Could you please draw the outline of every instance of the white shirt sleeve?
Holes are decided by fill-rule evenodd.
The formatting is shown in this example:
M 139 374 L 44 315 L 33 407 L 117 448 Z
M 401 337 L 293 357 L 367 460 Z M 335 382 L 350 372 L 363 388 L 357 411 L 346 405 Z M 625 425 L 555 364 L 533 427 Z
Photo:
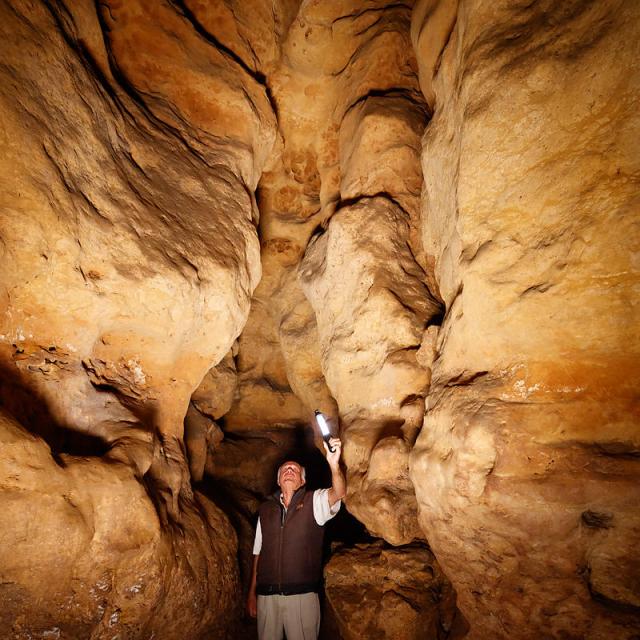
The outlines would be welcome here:
M 260 520 L 258 517 L 258 521 L 256 531 L 253 548 L 253 555 L 259 555 L 261 551 L 262 543 L 262 534 Z
M 341 506 L 341 500 L 338 500 L 331 508 L 329 504 L 328 488 L 314 491 L 313 498 L 313 511 L 315 520 L 318 525 L 322 526 L 325 524 L 337 514 Z

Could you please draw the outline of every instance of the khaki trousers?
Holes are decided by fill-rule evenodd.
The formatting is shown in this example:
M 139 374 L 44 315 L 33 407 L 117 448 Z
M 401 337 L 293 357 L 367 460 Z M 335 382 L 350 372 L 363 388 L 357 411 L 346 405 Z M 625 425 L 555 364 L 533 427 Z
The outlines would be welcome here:
M 284 630 L 287 640 L 317 640 L 320 626 L 320 609 L 318 593 L 305 593 L 296 595 L 273 595 L 257 597 L 257 612 L 258 634 L 260 640 L 282 640 Z

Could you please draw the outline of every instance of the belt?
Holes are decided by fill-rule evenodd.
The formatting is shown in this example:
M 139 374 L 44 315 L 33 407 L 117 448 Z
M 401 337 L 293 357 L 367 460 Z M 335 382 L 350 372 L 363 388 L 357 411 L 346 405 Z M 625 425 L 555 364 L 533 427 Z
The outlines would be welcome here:
M 257 595 L 295 595 L 312 592 L 318 592 L 319 588 L 319 584 L 316 582 L 311 583 L 287 584 L 282 585 L 272 584 L 258 584 L 256 587 L 256 591 Z

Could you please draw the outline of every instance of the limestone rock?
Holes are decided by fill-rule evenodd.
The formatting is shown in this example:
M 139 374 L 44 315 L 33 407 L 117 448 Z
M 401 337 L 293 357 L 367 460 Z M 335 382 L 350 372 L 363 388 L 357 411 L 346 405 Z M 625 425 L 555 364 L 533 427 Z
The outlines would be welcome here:
M 308 249 L 300 273 L 305 292 L 316 312 L 323 365 L 327 381 L 345 418 L 358 415 L 359 410 L 373 416 L 397 416 L 401 405 L 411 396 L 424 395 L 424 375 L 414 359 L 431 306 L 420 272 L 406 245 L 408 224 L 401 210 L 386 198 L 376 197 L 342 209 L 333 216 L 327 232 L 315 239 Z M 393 323 L 385 322 L 390 317 L 395 318 Z
M 333 424 L 342 430 L 349 481 L 348 508 L 365 522 L 370 531 L 398 544 L 420 537 L 413 488 L 408 477 L 408 453 L 422 421 L 423 400 L 429 375 L 418 366 L 414 356 L 427 323 L 440 309 L 426 288 L 419 229 L 420 139 L 428 114 L 418 86 L 417 67 L 409 43 L 410 7 L 372 1 L 365 10 L 353 3 L 303 3 L 283 43 L 283 64 L 273 73 L 271 85 L 279 107 L 279 123 L 283 138 L 283 153 L 263 177 L 260 187 L 264 271 L 270 283 L 263 298 L 277 327 L 289 384 L 310 410 L 319 406 L 329 413 Z M 386 436 L 399 441 L 380 445 L 376 456 L 375 480 L 365 477 L 372 450 Z M 387 277 L 373 265 L 377 261 L 388 263 Z M 401 318 L 387 327 L 385 319 L 399 310 Z M 325 236 L 337 240 L 325 257 Z M 279 258 L 273 260 L 271 247 L 283 248 Z M 365 291 L 374 279 L 377 285 L 369 298 Z M 299 284 L 290 277 L 299 265 Z M 299 297 L 300 284 L 310 308 Z M 408 297 L 415 308 L 402 308 Z M 358 283 L 361 272 L 367 281 Z
M 378 535 L 400 544 L 422 535 L 417 525 L 415 497 L 408 476 L 408 453 L 422 421 L 423 404 L 429 373 L 421 369 L 414 357 L 427 323 L 440 309 L 423 284 L 430 279 L 421 268 L 424 262 L 419 230 L 420 140 L 428 114 L 418 83 L 417 67 L 410 45 L 410 6 L 371 2 L 364 11 L 357 3 L 311 3 L 299 3 L 297 14 L 279 41 L 283 55 L 274 65 L 268 61 L 269 86 L 278 109 L 278 123 L 282 141 L 259 185 L 262 279 L 253 297 L 250 317 L 239 342 L 239 381 L 234 405 L 224 421 L 224 429 L 235 432 L 285 424 L 312 424 L 314 409 L 321 408 L 345 439 L 350 490 L 349 507 Z M 319 265 L 308 248 L 310 238 L 319 228 L 338 229 L 344 217 L 369 216 L 376 221 L 357 228 L 361 241 L 348 256 L 356 263 L 363 259 L 373 271 L 375 260 L 402 264 L 392 273 L 393 286 L 378 282 L 383 291 L 373 296 L 364 314 L 356 298 L 348 301 L 337 323 L 330 318 L 336 309 L 319 310 L 326 303 L 298 278 L 299 266 L 311 260 L 311 271 Z M 337 267 L 323 281 L 335 301 L 351 292 L 341 288 L 343 275 Z M 368 460 L 378 441 L 390 436 L 399 440 L 380 445 L 375 456 L 375 481 L 365 478 Z M 331 337 L 334 330 L 349 331 L 351 323 L 358 324 L 357 340 L 340 344 Z M 348 363 L 353 349 L 361 349 L 360 363 L 372 358 L 367 371 L 351 371 Z M 385 314 L 402 313 L 400 323 L 386 328 Z M 416 310 L 401 307 L 407 296 Z M 234 52 L 245 46 L 234 40 Z M 283 3 L 274 10 L 286 13 Z M 349 204 L 359 208 L 349 215 Z M 367 253 L 372 244 L 375 256 Z
M 457 591 L 473 638 L 634 638 L 640 634 L 637 548 L 640 536 L 637 400 L 638 383 L 637 242 L 639 9 L 632 0 L 507 2 L 432 0 L 392 3 L 375 0 L 186 0 L 170 3 L 7 0 L 0 8 L 0 176 L 0 399 L 3 446 L 0 452 L 0 563 L 1 629 L 19 637 L 160 637 L 224 637 L 238 613 L 234 533 L 213 502 L 225 508 L 239 536 L 240 565 L 246 579 L 256 505 L 273 486 L 274 467 L 296 447 L 312 452 L 326 470 L 312 426 L 313 409 L 321 408 L 344 441 L 349 510 L 375 535 L 396 546 L 426 538 Z M 426 601 L 445 583 L 422 547 L 340 550 L 328 571 L 329 598 L 344 637 L 435 637 L 453 626 L 451 613 Z M 355 611 L 357 581 L 371 586 L 365 609 Z
M 99 5 L 100 15 L 81 2 L 73 9 L 15 1 L 2 6 L 3 83 L 0 96 L 5 144 L 1 172 L 11 180 L 2 194 L 2 268 L 0 280 L 2 358 L 8 376 L 40 398 L 57 423 L 100 439 L 143 472 L 153 475 L 175 517 L 178 493 L 189 490 L 181 441 L 183 420 L 190 396 L 208 369 L 225 355 L 246 321 L 251 293 L 260 275 L 253 189 L 275 138 L 274 116 L 263 86 L 235 60 L 201 39 L 187 18 L 169 7 L 135 2 Z
M 435 112 L 425 132 L 422 160 L 424 177 L 423 236 L 447 310 L 438 338 L 425 422 L 412 456 L 411 474 L 420 507 L 420 523 L 439 561 L 458 592 L 459 606 L 471 625 L 470 638 L 505 637 L 631 638 L 638 636 L 638 565 L 632 553 L 640 541 L 640 519 L 637 410 L 639 319 L 633 293 L 637 290 L 637 203 L 639 155 L 637 142 L 639 77 L 637 68 L 640 16 L 637 3 L 612 1 L 599 3 L 488 3 L 419 2 L 416 8 L 414 28 L 423 89 Z
M 422 184 L 422 176 L 420 168 L 420 140 L 427 121 L 427 107 L 408 87 L 401 90 L 387 92 L 381 96 L 365 96 L 347 111 L 340 125 L 340 166 L 341 172 L 340 191 L 341 199 L 348 202 L 367 196 L 381 195 L 393 199 L 408 216 L 408 242 L 415 260 L 424 268 L 424 254 L 420 237 L 419 200 Z M 430 277 L 425 273 L 422 278 L 431 286 Z
M 104 637 L 112 620 L 130 638 L 158 629 L 165 638 L 221 633 L 236 613 L 231 599 L 237 586 L 233 532 L 222 515 L 194 496 L 184 452 L 183 421 L 192 394 L 208 370 L 227 354 L 245 323 L 260 271 L 254 190 L 276 137 L 275 117 L 263 83 L 232 56 L 201 37 L 188 16 L 171 5 L 140 2 L 38 3 L 11 0 L 0 7 L 0 97 L 3 189 L 0 195 L 0 401 L 29 431 L 43 438 L 66 466 L 60 470 L 48 456 L 28 493 L 7 488 L 15 522 L 3 523 L 2 568 L 10 567 L 11 605 L 3 608 L 3 627 L 43 632 L 59 618 L 66 637 Z M 144 577 L 146 593 L 142 599 L 124 592 L 106 597 L 104 613 L 90 593 L 105 572 L 117 575 L 116 589 L 135 587 L 137 570 Z M 19 486 L 34 464 L 26 452 L 1 482 Z M 14 440 L 45 455 L 47 445 L 22 432 Z M 69 539 L 71 547 L 63 562 L 55 549 Z M 33 542 L 21 542 L 26 522 L 34 532 Z M 212 543 L 211 527 L 222 533 L 223 541 Z M 17 548 L 15 567 L 3 560 Z M 81 610 L 73 611 L 76 588 Z M 56 506 L 48 510 L 49 490 Z M 36 540 L 43 549 L 29 547 Z
M 233 349 L 216 366 L 209 370 L 191 397 L 191 402 L 198 411 L 216 421 L 226 414 L 231 408 L 237 383 L 237 374 Z
M 192 480 L 198 482 L 202 480 L 208 454 L 215 450 L 225 436 L 216 421 L 228 412 L 232 405 L 237 381 L 235 363 L 232 350 L 225 356 L 221 362 L 209 371 L 191 397 L 191 401 L 184 420 L 184 441 L 187 452 L 190 471 Z
M 396 640 L 435 640 L 448 637 L 455 618 L 455 596 L 433 555 L 427 548 L 418 545 L 390 548 L 380 543 L 370 545 L 360 544 L 353 548 L 341 549 L 334 553 L 325 568 L 325 590 L 328 607 L 327 615 L 335 625 L 342 640 L 360 640 L 364 638 L 385 638 Z
M 339 421 L 337 405 L 328 387 L 322 370 L 316 317 L 312 307 L 304 294 L 295 270 L 291 269 L 284 275 L 281 286 L 282 300 L 287 302 L 280 307 L 276 307 L 279 321 L 279 337 L 289 382 L 297 397 L 301 399 L 308 411 L 307 420 L 311 423 L 315 423 L 313 411 L 320 409 L 334 427 L 334 434 L 339 435 Z
M 416 354 L 427 320 L 436 309 L 420 276 L 421 272 L 407 246 L 408 224 L 406 216 L 399 207 L 384 197 L 364 198 L 355 205 L 343 208 L 332 217 L 328 230 L 308 247 L 300 272 L 304 290 L 316 313 L 323 371 L 343 418 L 349 425 L 345 433 L 344 457 L 348 473 L 348 507 L 373 533 L 395 544 L 404 544 L 421 535 L 417 525 L 413 490 L 408 477 L 408 454 L 422 417 L 423 399 L 428 381 L 426 373 L 417 363 Z M 376 449 L 375 464 L 369 466 Z
M 281 44 L 283 55 L 268 78 L 278 110 L 278 122 L 283 145 L 260 181 L 260 196 L 263 278 L 255 294 L 251 320 L 240 343 L 240 358 L 250 361 L 262 358 L 285 373 L 287 381 L 259 373 L 263 365 L 247 366 L 252 373 L 241 379 L 236 407 L 244 407 L 244 412 L 233 409 L 228 422 L 234 429 L 240 424 L 257 425 L 259 413 L 249 407 L 259 407 L 268 423 L 292 421 L 310 423 L 313 409 L 320 408 L 336 419 L 350 409 L 337 403 L 324 378 L 317 338 L 318 321 L 313 308 L 305 301 L 295 275 L 310 238 L 319 225 L 323 228 L 341 202 L 384 193 L 407 210 L 408 238 L 417 256 L 419 249 L 418 219 L 420 186 L 419 143 L 426 116 L 409 39 L 410 7 L 375 1 L 364 11 L 355 3 L 300 3 Z M 290 390 L 303 404 L 295 406 Z M 270 380 L 268 385 L 260 384 L 261 379 Z
M 116 635 L 129 638 L 149 637 L 178 638 L 230 637 L 233 633 L 230 622 L 237 618 L 236 536 L 224 514 L 204 497 L 196 494 L 191 502 L 182 504 L 183 528 L 179 536 L 163 525 L 149 496 L 130 466 L 93 457 L 59 456 L 55 461 L 46 443 L 28 433 L 4 412 L 0 414 L 0 597 L 3 605 L 0 611 L 0 627 L 3 637 L 110 638 Z
M 191 403 L 185 416 L 184 423 L 184 440 L 192 482 L 198 482 L 202 480 L 208 455 L 215 451 L 224 438 L 224 434 L 216 422 L 201 412 Z
M 266 286 L 261 282 L 252 301 L 252 308 L 246 325 L 238 343 L 239 349 L 237 361 L 238 379 L 232 406 L 225 416 L 225 429 L 229 431 L 253 431 L 260 427 L 270 428 L 280 425 L 288 426 L 303 422 L 306 411 L 300 400 L 293 392 L 287 377 L 286 365 L 281 351 L 277 328 L 267 307 L 261 302 L 261 295 Z
M 200 30 L 220 43 L 220 47 L 228 50 L 257 75 L 271 73 L 280 61 L 282 44 L 302 0 L 235 0 L 216 1 L 203 3 L 196 0 L 185 0 L 184 5 L 190 18 Z

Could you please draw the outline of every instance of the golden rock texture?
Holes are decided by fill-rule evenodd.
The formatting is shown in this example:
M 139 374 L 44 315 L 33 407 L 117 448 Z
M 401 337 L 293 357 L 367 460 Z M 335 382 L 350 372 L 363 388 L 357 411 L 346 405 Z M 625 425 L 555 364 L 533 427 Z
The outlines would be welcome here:
M 235 533 L 224 514 L 205 497 L 197 493 L 181 504 L 181 523 L 169 526 L 161 522 L 143 485 L 130 466 L 112 460 L 64 455 L 53 459 L 49 447 L 40 439 L 29 434 L 4 413 L 0 415 L 0 497 L 0 566 L 2 603 L 0 623 L 3 638 L 164 638 L 233 637 L 230 622 L 236 618 L 238 582 Z
M 457 589 L 459 606 L 471 625 L 470 638 L 502 637 L 619 639 L 637 637 L 639 629 L 640 565 L 635 550 L 640 540 L 640 481 L 637 390 L 639 381 L 637 293 L 639 126 L 637 103 L 640 78 L 637 62 L 640 27 L 638 3 L 613 1 L 600 3 L 419 2 L 414 11 L 413 34 L 421 70 L 421 85 L 435 112 L 423 138 L 423 237 L 447 311 L 437 342 L 425 422 L 411 457 L 411 474 L 420 507 L 420 523 L 445 572 Z
M 345 638 L 458 638 L 467 638 L 631 640 L 640 636 L 640 543 L 638 239 L 640 6 L 635 1 L 379 0 L 103 0 L 5 0 L 0 15 L 0 637 L 159 639 L 243 637 L 253 628 L 236 626 L 250 559 L 256 508 L 272 487 L 278 462 L 302 450 L 323 471 L 312 412 L 320 408 L 343 439 L 348 509 L 379 542 L 336 551 L 326 570 L 330 632 Z
M 282 146 L 261 178 L 259 192 L 263 277 L 254 295 L 249 320 L 239 342 L 239 377 L 236 401 L 225 419 L 225 427 L 236 432 L 281 424 L 310 424 L 315 408 L 328 413 L 335 431 L 342 429 L 347 467 L 349 509 L 376 535 L 398 545 L 423 537 L 417 521 L 417 505 L 408 473 L 408 455 L 421 425 L 429 374 L 417 361 L 427 323 L 440 312 L 440 305 L 429 292 L 420 245 L 420 140 L 428 113 L 418 85 L 417 67 L 410 43 L 410 6 L 384 3 L 302 3 L 282 43 L 282 58 L 267 76 L 277 110 Z
M 258 215 L 253 193 L 276 138 L 275 118 L 263 83 L 231 54 L 206 42 L 186 14 L 163 2 L 39 3 L 14 1 L 0 7 L 2 132 L 0 234 L 0 361 L 3 404 L 18 420 L 49 443 L 61 469 L 42 442 L 33 443 L 13 425 L 12 442 L 25 438 L 24 449 L 15 454 L 3 448 L 3 527 L 0 549 L 3 637 L 7 629 L 22 639 L 56 626 L 64 638 L 111 637 L 119 624 L 124 637 L 189 637 L 230 633 L 238 608 L 234 535 L 223 514 L 194 495 L 184 454 L 183 421 L 191 396 L 207 371 L 228 352 L 246 322 L 251 295 L 260 277 L 259 243 L 255 225 Z M 138 582 L 142 580 L 145 596 L 126 595 Z M 103 456 L 66 461 L 65 453 Z
M 4 248 L 2 342 L 21 345 L 3 358 L 11 370 L 17 355 L 30 355 L 28 366 L 17 366 L 30 388 L 48 403 L 55 419 L 75 430 L 90 432 L 112 446 L 122 439 L 142 441 L 132 458 L 142 474 L 152 465 L 171 495 L 170 510 L 185 480 L 179 467 L 182 421 L 190 396 L 208 369 L 226 354 L 246 321 L 250 297 L 260 275 L 257 235 L 252 220 L 257 214 L 252 193 L 261 170 L 253 165 L 269 151 L 274 139 L 274 121 L 264 89 L 233 60 L 204 43 L 183 16 L 158 5 L 143 21 L 136 3 L 116 3 L 92 18 L 104 22 L 108 53 L 76 39 L 74 16 L 62 11 L 53 15 L 41 7 L 6 7 L 3 109 L 7 150 L 2 163 L 11 180 L 3 212 L 2 235 Z M 208 82 L 193 81 L 200 95 L 195 105 L 187 88 L 189 73 L 202 74 Z M 100 59 L 108 54 L 119 83 L 98 69 Z M 148 429 L 150 425 L 170 455 L 164 456 L 151 446 Z M 54 350 L 58 361 L 42 365 Z
M 442 573 L 432 553 L 426 548 L 416 545 L 395 548 L 378 544 L 358 544 L 354 548 L 337 550 L 325 568 L 325 590 L 327 599 L 326 624 L 334 627 L 334 636 L 347 640 L 359 640 L 363 638 L 392 638 L 396 640 L 416 640 L 426 638 L 437 640 L 449 637 L 454 628 L 455 610 L 455 596 L 448 581 Z

